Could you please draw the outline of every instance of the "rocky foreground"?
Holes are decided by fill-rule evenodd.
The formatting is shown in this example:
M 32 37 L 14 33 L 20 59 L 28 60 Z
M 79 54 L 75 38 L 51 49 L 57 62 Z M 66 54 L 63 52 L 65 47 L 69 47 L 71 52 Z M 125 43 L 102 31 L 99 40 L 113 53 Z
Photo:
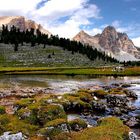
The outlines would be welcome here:
M 16 140 L 24 140 L 28 139 L 33 140 L 80 140 L 110 140 L 135 140 L 137 137 L 131 130 L 130 128 L 140 127 L 140 116 L 132 116 L 128 114 L 138 109 L 131 104 L 131 100 L 137 100 L 137 95 L 133 92 L 126 88 L 130 86 L 130 84 L 112 84 L 109 86 L 103 86 L 98 90 L 82 89 L 74 93 L 61 95 L 47 94 L 46 95 L 45 90 L 37 88 L 33 89 L 21 89 L 9 91 L 5 90 L 1 91 L 1 95 L 0 104 L 1 104 L 0 109 L 0 140 L 6 140 L 6 138 Z M 73 113 L 77 114 L 81 117 L 70 120 L 68 119 L 68 115 Z

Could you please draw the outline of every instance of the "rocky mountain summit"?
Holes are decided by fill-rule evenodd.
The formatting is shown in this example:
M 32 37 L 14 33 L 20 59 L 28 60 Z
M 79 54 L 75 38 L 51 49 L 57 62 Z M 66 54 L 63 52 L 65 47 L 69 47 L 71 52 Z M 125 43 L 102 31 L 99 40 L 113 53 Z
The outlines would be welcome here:
M 78 33 L 80 34 L 77 34 L 74 38 L 74 40 L 79 41 L 84 44 L 87 44 L 92 46 L 96 45 L 95 46 L 98 44 L 99 40 L 98 35 L 97 37 L 93 37 L 89 35 L 85 32 L 83 30 Z
M 0 17 L 0 27 L 3 25 L 8 25 L 9 28 L 14 25 L 14 26 L 18 28 L 22 31 L 26 31 L 27 29 L 30 30 L 31 28 L 35 29 L 39 29 L 42 33 L 46 34 L 51 35 L 51 34 L 48 30 L 44 29 L 41 25 L 36 23 L 35 21 L 29 20 L 22 16 L 2 16 L 4 17 Z
M 121 33 L 117 32 L 115 28 L 111 26 L 109 26 L 105 28 L 101 34 L 98 34 L 94 36 L 91 36 L 86 33 L 83 31 L 82 31 L 76 35 L 73 39 L 73 40 L 78 41 L 84 44 L 87 44 L 93 47 L 93 48 L 97 48 L 97 49 L 106 53 L 107 54 L 112 56 L 121 61 L 127 61 L 131 60 L 132 61 L 140 59 L 140 52 L 135 46 L 131 39 L 130 40 L 126 33 Z

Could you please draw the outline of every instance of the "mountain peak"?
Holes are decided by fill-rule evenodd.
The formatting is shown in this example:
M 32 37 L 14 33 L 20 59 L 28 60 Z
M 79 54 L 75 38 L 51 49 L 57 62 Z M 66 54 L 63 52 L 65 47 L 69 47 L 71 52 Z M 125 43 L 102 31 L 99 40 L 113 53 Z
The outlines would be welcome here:
M 9 28 L 14 25 L 15 27 L 20 29 L 22 31 L 26 31 L 27 29 L 30 30 L 32 28 L 36 30 L 37 29 L 39 29 L 42 33 L 47 34 L 48 34 L 50 37 L 51 33 L 45 29 L 39 24 L 38 25 L 35 21 L 24 18 L 26 17 L 20 16 L 3 16 L 1 17 L 0 18 L 0 26 L 4 25 L 8 25 Z
M 115 28 L 116 27 L 110 26 L 108 26 L 103 30 L 102 35 L 108 36 L 109 35 L 113 37 L 118 38 L 118 34 Z
M 83 33 L 87 33 L 83 30 L 82 30 L 78 33 L 82 34 Z
M 79 36 L 77 35 L 82 36 L 90 36 L 83 30 L 82 30 L 76 35 Z
M 115 30 L 116 31 L 115 27 L 114 26 L 110 26 L 110 25 L 104 28 L 106 29 L 103 30 Z
M 93 47 L 98 49 L 99 50 L 103 51 L 107 54 L 113 54 L 111 55 L 121 61 L 125 61 L 126 58 L 125 58 L 121 55 L 124 54 L 123 52 L 125 52 L 127 55 L 128 53 L 128 60 L 133 57 L 129 58 L 130 55 L 134 57 L 133 58 L 135 58 L 135 60 L 140 58 L 140 53 L 134 45 L 132 41 L 132 39 L 131 41 L 126 33 L 120 33 L 116 31 L 115 27 L 111 26 L 107 26 L 103 31 L 102 33 L 94 36 L 91 36 L 86 33 L 83 31 L 82 31 L 74 37 L 74 40 L 78 41 L 84 44 L 88 44 Z
M 90 34 L 89 36 L 84 30 L 81 30 L 73 39 L 73 40 L 80 41 L 81 37 L 84 41 L 86 38 L 90 38 Z M 82 43 L 83 43 L 83 42 L 82 41 Z

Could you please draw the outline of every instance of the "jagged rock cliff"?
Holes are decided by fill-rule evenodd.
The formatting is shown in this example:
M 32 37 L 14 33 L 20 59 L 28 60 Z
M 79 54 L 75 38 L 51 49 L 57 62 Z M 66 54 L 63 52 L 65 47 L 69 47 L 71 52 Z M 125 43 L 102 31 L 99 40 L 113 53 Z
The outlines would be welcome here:
M 94 36 L 91 36 L 86 33 L 83 31 L 82 31 L 76 35 L 73 39 L 73 40 L 78 41 L 84 44 L 88 44 L 93 47 L 98 49 L 99 50 L 106 52 L 106 54 L 111 55 L 121 61 L 127 61 L 131 60 L 132 61 L 140 59 L 140 52 L 135 46 L 132 41 L 133 40 L 130 40 L 126 33 L 121 33 L 117 32 L 115 28 L 111 26 L 109 26 L 105 28 L 102 33 Z

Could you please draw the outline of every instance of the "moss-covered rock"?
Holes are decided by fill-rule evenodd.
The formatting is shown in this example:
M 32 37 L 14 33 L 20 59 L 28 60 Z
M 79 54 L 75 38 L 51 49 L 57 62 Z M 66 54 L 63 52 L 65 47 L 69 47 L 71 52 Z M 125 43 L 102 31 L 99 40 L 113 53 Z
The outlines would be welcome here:
M 68 95 L 64 95 L 64 99 L 65 99 L 62 103 L 63 107 L 64 105 L 64 110 L 67 112 L 71 111 L 75 112 L 79 113 L 77 112 L 83 112 L 88 111 L 92 110 L 91 109 L 90 101 L 89 103 L 86 97 L 84 99 L 84 95 L 83 98 L 81 95 L 80 98 L 78 94 L 66 94 Z
M 123 89 L 124 88 L 113 88 L 108 91 L 109 94 L 120 95 L 125 95 L 125 93 Z
M 6 110 L 4 106 L 0 106 L 0 114 L 5 114 L 6 112 Z
M 38 129 L 38 126 L 32 125 L 22 120 L 19 120 L 18 117 L 17 117 L 13 115 L 3 114 L 5 115 L 0 115 L 0 127 L 2 124 L 3 128 L 3 129 L 1 133 L 4 132 L 10 131 L 14 133 L 22 132 L 23 134 L 28 135 L 34 135 Z
M 95 90 L 93 93 L 94 95 L 100 98 L 105 98 L 105 97 L 108 93 L 105 91 L 101 89 L 102 90 Z
M 56 95 L 48 95 L 39 100 L 39 102 L 41 105 L 45 105 L 49 104 L 56 103 L 58 99 Z
M 30 140 L 45 140 L 47 139 L 43 136 L 33 136 L 28 139 Z
M 49 127 L 51 128 L 43 128 L 38 131 L 38 134 L 45 137 L 46 138 L 53 140 L 55 139 L 53 138 L 61 133 L 63 132 L 58 128 L 51 127 L 53 128 Z
M 24 120 L 29 123 L 32 124 L 36 125 L 40 123 L 39 122 L 37 115 L 37 112 L 33 111 L 35 110 L 31 110 L 27 108 L 22 108 L 16 112 L 16 114 L 19 118 L 20 119 Z
M 66 124 L 67 123 L 66 119 L 57 119 L 50 121 L 47 123 L 46 123 L 45 127 L 56 127 L 62 124 Z
M 42 106 L 38 112 L 38 118 L 41 124 L 43 125 L 50 121 L 61 118 L 65 118 L 64 119 L 66 118 L 66 114 L 62 106 L 61 105 L 53 104 L 52 105 Z
M 5 125 L 6 125 L 10 122 L 9 117 L 9 115 L 8 117 L 5 113 L 4 115 L 0 115 L 0 135 L 1 135 L 5 132 L 6 128 Z
M 86 91 L 84 92 L 85 91 L 81 92 L 83 91 L 79 91 L 74 95 L 80 98 L 80 100 L 81 100 L 85 102 L 91 102 L 93 99 L 92 95 L 90 95 L 92 94 L 87 91 L 86 93 Z
M 16 102 L 15 102 L 14 106 L 17 110 L 23 108 L 25 108 L 29 105 L 36 102 L 37 101 L 33 98 L 24 98 L 26 99 L 22 99 Z
M 32 111 L 26 108 L 21 108 L 21 109 L 17 111 L 17 117 L 18 115 L 20 119 L 26 119 L 30 116 L 31 112 Z
M 58 129 L 62 132 L 69 132 L 69 129 L 66 119 L 56 119 L 51 121 L 47 123 L 46 122 L 45 128 L 50 129 L 54 130 L 52 129 Z
M 49 139 L 54 140 L 54 137 L 60 134 L 65 132 L 69 132 L 68 123 L 67 125 L 66 119 L 55 119 L 57 120 L 53 120 L 45 124 L 47 125 L 43 126 L 45 127 L 41 129 L 38 131 L 38 134 L 44 136 L 44 137 L 48 137 Z
M 99 125 L 98 127 L 89 128 L 82 131 L 83 132 L 73 133 L 71 139 L 72 140 L 121 140 L 128 139 L 128 135 L 129 131 L 130 131 L 128 127 L 124 125 L 123 124 L 118 118 L 112 117 L 108 117 L 110 118 L 107 118 L 100 120 Z
M 83 120 L 79 119 L 74 119 L 76 120 L 69 121 L 68 123 L 72 131 L 79 131 L 86 128 L 87 127 L 87 123 Z
M 59 134 L 54 137 L 54 140 L 71 140 L 71 133 L 61 133 Z

